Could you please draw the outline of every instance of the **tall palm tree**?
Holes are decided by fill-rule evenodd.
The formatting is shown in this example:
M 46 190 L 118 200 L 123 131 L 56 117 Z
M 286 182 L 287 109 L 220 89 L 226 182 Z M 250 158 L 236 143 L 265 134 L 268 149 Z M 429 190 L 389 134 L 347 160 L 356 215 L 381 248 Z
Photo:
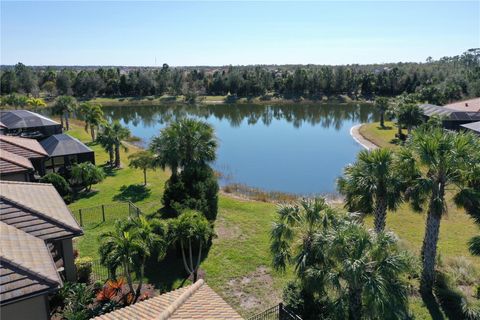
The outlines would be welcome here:
M 126 151 L 128 151 L 128 147 L 127 146 L 123 141 L 127 139 L 131 136 L 131 132 L 128 128 L 124 127 L 117 121 L 115 122 L 114 122 L 111 128 L 112 137 L 114 142 L 115 158 L 115 165 L 118 169 L 119 168 L 121 164 L 120 153 L 120 148 L 122 148 Z
M 95 139 L 95 132 L 99 127 L 105 123 L 104 114 L 100 104 L 92 104 L 87 102 L 80 105 L 80 111 L 83 115 L 85 124 L 85 130 L 87 133 L 89 128 L 92 140 L 93 142 Z
M 97 137 L 97 141 L 102 147 L 109 155 L 109 163 L 112 168 L 114 164 L 114 160 L 115 142 L 113 136 L 112 130 L 112 126 L 107 123 L 102 126 L 102 130 L 99 133 Z
M 348 210 L 352 212 L 360 212 L 364 214 L 374 214 L 374 228 L 377 233 L 384 231 L 386 220 L 387 209 L 395 210 L 402 201 L 401 190 L 402 192 L 402 178 L 398 173 L 396 169 L 397 162 L 394 154 L 391 150 L 385 149 L 376 149 L 372 151 L 363 150 L 357 155 L 357 160 L 354 164 L 347 166 L 344 170 L 344 175 L 338 179 L 338 189 L 341 194 L 345 196 L 345 205 Z
M 409 147 L 413 153 L 411 158 L 418 162 L 418 166 L 422 168 L 421 175 L 413 181 L 406 194 L 415 209 L 421 210 L 423 205 L 428 203 L 425 233 L 422 248 L 422 260 L 423 268 L 421 278 L 421 293 L 431 297 L 435 276 L 435 268 L 437 248 L 441 219 L 447 210 L 445 196 L 447 188 L 451 186 L 458 204 L 468 205 L 467 199 L 472 203 L 479 203 L 479 193 L 468 193 L 471 198 L 465 197 L 465 189 L 467 190 L 474 176 L 474 164 L 480 163 L 478 152 L 480 145 L 477 138 L 471 134 L 448 132 L 440 128 L 430 128 L 424 127 L 414 131 Z
M 375 105 L 376 109 L 380 112 L 380 124 L 381 128 L 385 128 L 385 125 L 384 121 L 385 115 L 389 107 L 389 101 L 387 98 L 383 97 L 379 97 L 375 99 Z
M 75 98 L 71 96 L 59 96 L 55 101 L 53 108 L 54 112 L 60 116 L 62 126 L 62 128 L 64 123 L 62 119 L 65 119 L 66 129 L 69 130 L 69 120 L 70 114 L 74 111 L 77 106 L 77 102 Z
M 170 227 L 171 231 L 171 235 L 173 242 L 180 244 L 182 254 L 182 258 L 185 269 L 192 278 L 194 282 L 197 280 L 197 275 L 201 260 L 203 248 L 214 235 L 213 229 L 207 219 L 200 212 L 192 211 L 186 211 L 174 220 Z M 193 253 L 194 249 L 198 250 L 196 257 Z
M 160 135 L 151 141 L 150 148 L 156 155 L 156 164 L 163 169 L 169 167 L 174 177 L 178 174 L 178 170 L 182 170 L 188 166 L 201 166 L 215 160 L 216 154 L 217 143 L 212 126 L 204 122 L 193 119 L 183 119 L 172 123 L 161 131 Z

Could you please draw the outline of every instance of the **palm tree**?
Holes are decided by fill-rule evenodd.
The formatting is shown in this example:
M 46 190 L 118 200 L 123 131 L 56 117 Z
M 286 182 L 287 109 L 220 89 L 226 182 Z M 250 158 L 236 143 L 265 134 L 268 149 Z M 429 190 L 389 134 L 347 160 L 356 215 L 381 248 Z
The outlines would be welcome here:
M 93 104 L 86 102 L 88 103 L 83 103 L 80 107 L 80 112 L 84 115 L 85 129 L 86 132 L 90 127 L 90 133 L 93 142 L 95 139 L 95 130 L 105 123 L 104 114 L 100 104 Z
M 283 272 L 289 264 L 295 266 L 295 273 L 308 297 L 314 301 L 303 302 L 327 305 L 324 311 L 326 318 L 352 319 L 369 318 L 400 318 L 406 314 L 407 304 L 406 286 L 401 280 L 402 274 L 408 270 L 408 262 L 398 250 L 393 236 L 382 233 L 378 234 L 371 234 L 362 225 L 355 221 L 357 217 L 344 215 L 330 208 L 322 198 L 312 199 L 303 199 L 299 203 L 278 207 L 278 220 L 274 224 L 271 234 L 271 244 L 270 249 L 273 256 L 273 267 Z
M 423 295 L 431 296 L 435 277 L 435 269 L 437 246 L 441 219 L 447 210 L 445 195 L 447 188 L 451 186 L 458 204 L 466 206 L 470 203 L 479 203 L 480 195 L 477 191 L 468 193 L 474 176 L 475 164 L 480 163 L 480 157 L 478 153 L 480 146 L 478 139 L 471 134 L 448 132 L 440 128 L 432 128 L 424 127 L 414 131 L 409 146 L 413 153 L 412 159 L 418 162 L 418 166 L 422 168 L 421 175 L 413 181 L 406 194 L 415 209 L 420 210 L 424 204 L 428 202 L 427 217 L 425 229 L 425 234 L 422 247 L 422 260 L 423 268 L 421 278 L 421 290 Z M 469 193 L 469 197 L 464 196 Z
M 181 244 L 180 245 L 183 263 L 186 271 L 192 277 L 194 282 L 197 280 L 198 269 L 200 265 L 203 247 L 215 235 L 212 227 L 208 221 L 201 213 L 194 211 L 185 211 L 173 221 L 170 227 L 171 231 L 171 235 L 173 242 Z M 198 250 L 197 257 L 193 253 L 194 248 Z
M 397 116 L 399 122 L 407 127 L 408 136 L 410 135 L 413 127 L 415 127 L 423 123 L 423 113 L 417 105 L 413 104 L 401 104 L 399 108 Z
M 69 119 L 70 113 L 74 111 L 77 105 L 77 102 L 75 98 L 71 96 L 59 96 L 55 101 L 53 108 L 54 112 L 60 116 L 61 123 L 63 128 L 63 119 L 65 119 L 66 127 L 67 130 L 69 130 Z
M 387 111 L 389 107 L 389 102 L 387 98 L 383 97 L 378 97 L 375 101 L 375 106 L 380 113 L 380 124 L 381 128 L 385 128 L 384 120 L 385 116 L 385 114 Z
M 386 220 L 387 209 L 395 210 L 402 201 L 401 191 L 402 180 L 396 169 L 396 159 L 394 154 L 391 150 L 385 149 L 376 149 L 372 151 L 363 150 L 359 154 L 355 163 L 346 167 L 344 171 L 344 175 L 338 181 L 338 189 L 341 194 L 345 196 L 345 205 L 348 210 L 352 212 L 361 212 L 365 214 L 374 214 L 374 228 L 377 233 L 384 231 Z
M 40 108 L 46 107 L 47 106 L 44 100 L 40 98 L 29 98 L 27 101 L 27 106 L 28 104 L 31 108 L 32 106 L 34 110 L 36 110 Z
M 123 140 L 128 139 L 131 135 L 130 131 L 128 128 L 124 127 L 117 121 L 116 120 L 111 127 L 111 132 L 114 144 L 115 156 L 115 167 L 119 168 L 121 164 L 120 157 L 120 150 L 121 146 L 125 151 L 128 151 L 128 147 L 124 144 Z
M 141 151 L 136 153 L 129 156 L 130 161 L 129 166 L 136 169 L 141 169 L 143 170 L 144 180 L 144 185 L 147 185 L 147 169 L 155 169 L 154 164 L 155 158 L 153 154 L 149 151 Z
M 192 119 L 182 119 L 182 120 L 174 122 L 162 130 L 159 136 L 154 138 L 149 147 L 156 156 L 156 164 L 163 169 L 169 167 L 174 177 L 178 174 L 178 170 L 182 171 L 186 166 L 202 166 L 216 159 L 216 154 L 217 142 L 214 133 L 213 127 L 205 122 Z
M 111 167 L 113 167 L 114 163 L 114 159 L 115 143 L 112 131 L 112 126 L 109 124 L 103 124 L 102 129 L 99 133 L 97 137 L 97 141 L 109 155 L 109 162 Z

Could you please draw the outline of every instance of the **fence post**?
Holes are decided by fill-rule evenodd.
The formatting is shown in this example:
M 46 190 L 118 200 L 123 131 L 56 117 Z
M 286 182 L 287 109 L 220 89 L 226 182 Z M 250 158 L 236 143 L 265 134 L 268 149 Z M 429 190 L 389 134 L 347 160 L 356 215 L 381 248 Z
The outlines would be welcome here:
M 82 209 L 79 209 L 80 224 L 81 227 L 83 227 L 83 222 L 82 213 Z
M 103 203 L 101 207 L 102 207 L 102 214 L 103 222 L 105 222 L 106 221 L 105 216 L 105 208 Z

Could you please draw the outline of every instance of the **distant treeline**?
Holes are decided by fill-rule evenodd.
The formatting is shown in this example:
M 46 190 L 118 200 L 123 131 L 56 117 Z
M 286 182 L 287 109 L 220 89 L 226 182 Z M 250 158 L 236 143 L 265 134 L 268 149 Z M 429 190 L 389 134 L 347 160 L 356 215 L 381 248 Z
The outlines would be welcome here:
M 20 63 L 14 66 L 1 66 L 1 95 L 17 93 L 53 98 L 59 95 L 72 95 L 82 99 L 104 96 L 113 97 L 164 95 L 184 95 L 187 100 L 194 99 L 199 95 L 230 95 L 240 97 L 276 96 L 282 98 L 302 97 L 316 99 L 326 96 L 347 95 L 354 99 L 363 97 L 368 98 L 376 95 L 385 96 L 394 96 L 405 93 L 418 95 L 418 100 L 441 104 L 466 97 L 480 96 L 480 49 L 471 49 L 461 55 L 433 60 L 429 57 L 425 63 L 401 63 L 378 65 L 323 66 L 317 65 L 293 66 L 238 66 L 216 67 L 170 67 L 165 63 L 162 68 L 146 67 L 95 67 L 30 67 Z

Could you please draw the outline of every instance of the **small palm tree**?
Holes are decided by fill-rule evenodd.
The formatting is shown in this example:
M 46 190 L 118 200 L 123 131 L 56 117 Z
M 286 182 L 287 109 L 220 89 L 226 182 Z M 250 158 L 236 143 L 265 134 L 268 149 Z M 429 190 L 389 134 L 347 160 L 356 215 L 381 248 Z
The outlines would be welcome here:
M 387 98 L 383 97 L 377 97 L 375 101 L 375 106 L 379 112 L 380 114 L 380 124 L 381 128 L 385 128 L 385 122 L 384 124 L 385 115 L 387 111 L 389 108 L 389 102 Z
M 194 211 L 186 211 L 173 221 L 170 227 L 172 239 L 174 243 L 179 243 L 181 249 L 183 262 L 185 269 L 195 282 L 198 276 L 198 270 L 201 260 L 203 248 L 214 235 L 213 229 L 207 219 L 201 213 Z M 198 250 L 196 256 L 192 253 L 194 249 Z
M 414 130 L 409 147 L 412 152 L 412 161 L 416 161 L 419 167 L 422 167 L 421 176 L 412 181 L 411 185 L 406 194 L 415 209 L 421 210 L 424 204 L 428 203 L 425 233 L 422 248 L 422 260 L 423 266 L 421 278 L 421 290 L 424 295 L 431 296 L 435 277 L 435 269 L 437 246 L 439 236 L 441 219 L 447 210 L 445 195 L 448 186 L 454 186 L 455 198 L 458 203 L 467 207 L 471 204 L 480 203 L 480 192 L 472 192 L 471 185 L 475 176 L 475 164 L 480 163 L 480 158 L 479 154 L 480 146 L 478 139 L 471 134 L 448 132 L 440 128 L 430 128 L 426 127 Z
M 85 124 L 85 130 L 87 133 L 89 128 L 92 140 L 93 142 L 95 139 L 95 130 L 98 130 L 99 127 L 105 123 L 104 114 L 102 110 L 101 105 L 97 104 L 92 104 L 87 102 L 80 105 L 80 111 L 83 115 Z
M 394 153 L 387 149 L 376 149 L 372 151 L 361 151 L 358 155 L 357 160 L 354 164 L 347 166 L 344 170 L 344 175 L 338 181 L 338 191 L 345 196 L 345 205 L 348 210 L 352 212 L 361 212 L 365 214 L 374 214 L 374 228 L 377 233 L 384 231 L 386 220 L 387 209 L 394 210 L 399 206 L 403 199 L 401 195 L 402 187 L 402 178 L 398 173 L 396 169 L 396 159 Z
M 407 127 L 407 131 L 409 136 L 411 133 L 413 128 L 423 123 L 423 113 L 417 105 L 413 104 L 404 104 L 400 106 L 397 114 L 399 122 Z
M 27 104 L 35 110 L 42 108 L 47 106 L 44 100 L 40 98 L 30 98 L 27 100 Z
M 63 128 L 64 121 L 63 123 L 63 119 L 65 119 L 66 129 L 69 130 L 69 120 L 70 114 L 74 111 L 77 106 L 77 102 L 75 98 L 71 96 L 59 96 L 55 101 L 53 108 L 54 112 L 60 116 L 61 123 Z
M 112 168 L 114 164 L 115 139 L 114 141 L 114 139 L 112 131 L 112 126 L 109 124 L 104 124 L 96 139 L 97 141 L 109 155 L 109 163 Z
M 149 151 L 141 151 L 136 153 L 129 156 L 130 161 L 129 166 L 136 169 L 141 169 L 143 170 L 144 180 L 144 185 L 147 185 L 147 169 L 154 169 L 155 167 L 154 165 L 155 159 L 154 155 Z

